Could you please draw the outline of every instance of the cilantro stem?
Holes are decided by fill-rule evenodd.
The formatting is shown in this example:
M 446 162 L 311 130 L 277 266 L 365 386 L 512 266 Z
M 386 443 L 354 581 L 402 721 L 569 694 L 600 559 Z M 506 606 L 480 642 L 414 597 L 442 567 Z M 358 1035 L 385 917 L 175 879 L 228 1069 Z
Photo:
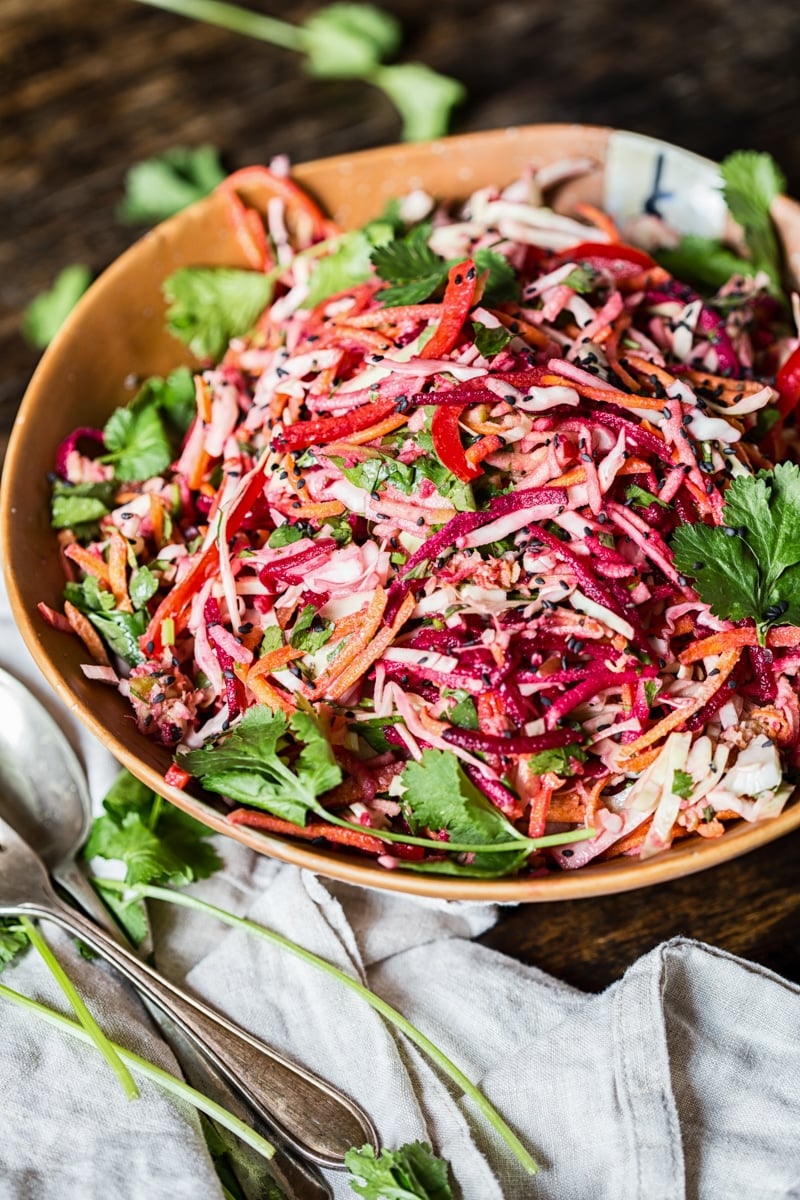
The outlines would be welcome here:
M 302 30 L 285 21 L 250 11 L 222 0 L 140 0 L 140 2 L 193 19 L 207 23 L 288 49 L 303 52 L 305 48 L 305 41 Z
M 553 834 L 535 838 L 529 838 L 521 835 L 507 842 L 467 843 L 452 842 L 391 832 L 347 821 L 332 814 L 324 808 L 313 806 L 312 811 L 334 825 L 374 837 L 382 841 L 414 845 L 457 853 L 505 853 L 518 852 L 527 846 L 531 851 L 542 848 L 586 840 L 595 837 L 597 831 L 592 828 L 587 828 Z
M 130 1072 L 121 1060 L 116 1048 L 99 1026 L 69 977 L 35 924 L 27 916 L 20 916 L 20 923 L 30 941 L 43 960 L 71 1005 L 82 1026 L 87 1039 L 93 1042 L 119 1081 L 127 1098 L 130 1100 L 139 1098 L 139 1091 Z
M 274 1146 L 243 1121 L 236 1117 L 223 1107 L 166 1071 L 131 1051 L 113 1042 L 108 1042 L 117 1056 L 127 1062 L 140 1074 L 154 1082 L 171 1094 L 187 1102 L 220 1124 L 266 1159 L 270 1159 L 275 1153 Z M 44 1020 L 72 1036 L 87 1043 L 93 1042 L 90 1034 L 76 1022 L 0 983 L 0 997 L 29 1010 Z
M 429 1039 L 396 1009 L 355 979 L 326 960 L 280 934 L 245 918 L 240 917 L 190 895 L 151 885 L 141 884 L 131 887 L 123 882 L 97 878 L 92 881 L 101 888 L 130 894 L 136 898 L 146 898 L 160 900 L 210 915 L 235 928 L 240 928 L 280 947 L 332 977 L 356 993 L 428 1055 L 453 1082 L 469 1097 L 506 1144 L 526 1171 L 532 1175 L 538 1172 L 538 1165 L 495 1108 L 461 1070 Z

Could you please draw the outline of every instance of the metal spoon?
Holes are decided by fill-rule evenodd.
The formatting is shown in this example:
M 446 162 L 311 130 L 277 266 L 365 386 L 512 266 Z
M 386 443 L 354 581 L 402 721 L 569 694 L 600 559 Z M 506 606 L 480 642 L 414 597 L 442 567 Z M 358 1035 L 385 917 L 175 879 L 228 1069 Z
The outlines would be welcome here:
M 335 1088 L 293 1064 L 155 972 L 127 949 L 57 897 L 47 877 L 44 862 L 55 880 L 90 909 L 95 919 L 107 926 L 109 915 L 76 864 L 74 854 L 86 836 L 91 815 L 86 779 L 74 752 L 49 713 L 17 679 L 0 669 L 0 811 L 10 824 L 0 821 L 0 915 L 25 913 L 49 918 L 75 934 L 111 962 L 149 999 L 156 1003 L 249 1104 L 269 1129 L 277 1132 L 299 1154 L 322 1166 L 341 1169 L 347 1149 L 368 1142 L 379 1146 L 375 1130 L 366 1114 Z M 35 844 L 41 855 L 39 859 L 27 843 Z M 308 1191 L 309 1198 L 327 1193 Z

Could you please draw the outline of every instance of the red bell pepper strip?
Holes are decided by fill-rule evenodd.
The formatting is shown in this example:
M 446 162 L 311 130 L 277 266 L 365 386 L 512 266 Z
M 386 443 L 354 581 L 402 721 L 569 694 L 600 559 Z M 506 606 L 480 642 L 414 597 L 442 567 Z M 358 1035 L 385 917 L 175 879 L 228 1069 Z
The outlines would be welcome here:
M 313 222 L 315 235 L 325 238 L 339 233 L 338 227 L 326 217 L 311 197 L 289 178 L 275 173 L 260 164 L 240 169 L 229 176 L 219 185 L 219 190 L 228 193 L 251 186 L 264 186 L 275 195 L 281 198 L 290 207 L 308 216 Z
M 437 407 L 432 418 L 431 429 L 434 450 L 443 465 L 462 482 L 468 483 L 482 474 L 481 469 L 471 464 L 467 458 L 460 437 L 459 420 L 468 405 L 444 406 Z
M 470 310 L 475 302 L 475 296 L 479 281 L 476 265 L 472 259 L 467 259 L 452 267 L 448 276 L 448 281 L 442 303 L 442 317 L 433 335 L 418 354 L 420 358 L 429 359 L 438 358 L 452 350 L 457 341 Z
M 286 428 L 275 440 L 280 449 L 291 451 L 307 448 L 312 445 L 323 445 L 344 439 L 349 435 L 369 428 L 396 411 L 396 399 L 386 398 L 372 402 L 341 416 L 317 418 L 299 422 Z
M 216 541 L 210 544 L 180 583 L 173 587 L 158 606 L 140 640 L 140 645 L 145 654 L 151 655 L 160 652 L 163 646 L 161 634 L 162 624 L 167 619 L 174 619 L 176 635 L 182 626 L 182 618 L 193 597 L 219 565 L 219 552 Z M 226 531 L 229 538 L 238 531 L 264 488 L 264 463 L 254 473 L 228 516 Z
M 776 386 L 779 396 L 777 408 L 781 418 L 786 418 L 797 406 L 800 401 L 800 347 L 797 347 L 779 369 L 776 376 Z
M 608 243 L 582 242 L 562 252 L 559 257 L 562 262 L 573 261 L 584 263 L 596 269 L 609 271 L 617 278 L 633 275 L 657 266 L 656 262 L 643 251 L 621 243 L 612 244 Z

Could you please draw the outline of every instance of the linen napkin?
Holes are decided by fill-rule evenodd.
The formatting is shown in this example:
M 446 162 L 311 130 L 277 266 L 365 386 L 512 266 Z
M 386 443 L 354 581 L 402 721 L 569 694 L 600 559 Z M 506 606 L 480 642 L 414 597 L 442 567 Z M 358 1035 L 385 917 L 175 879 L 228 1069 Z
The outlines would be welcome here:
M 800 1195 L 800 989 L 755 965 L 683 938 L 667 942 L 635 963 L 620 981 L 599 995 L 587 995 L 473 942 L 497 917 L 491 906 L 427 902 L 334 883 L 259 856 L 225 838 L 218 838 L 225 869 L 192 889 L 202 897 L 291 937 L 368 984 L 428 1035 L 483 1089 L 543 1167 L 535 1179 L 525 1174 L 486 1122 L 423 1055 L 342 985 L 259 939 L 167 905 L 154 907 L 156 958 L 163 971 L 290 1057 L 332 1080 L 367 1109 L 387 1147 L 425 1139 L 452 1164 L 454 1196 L 466 1200 L 779 1200 Z M 129 1103 L 95 1052 L 0 999 L 0 1199 L 5 1200 L 217 1200 L 223 1196 L 194 1111 L 141 1080 L 141 1099 Z M 48 927 L 47 937 L 106 1031 L 116 1040 L 177 1074 L 178 1067 L 135 997 L 102 963 L 82 959 L 71 939 Z M 66 1003 L 34 952 L 3 972 L 3 983 L 63 1011 Z M 76 738 L 98 799 L 116 771 L 113 761 L 62 711 L 64 729 Z M 37 675 L 8 617 L 0 616 L 1 664 L 33 683 Z M 336 1200 L 354 1195 L 344 1174 L 329 1173 Z

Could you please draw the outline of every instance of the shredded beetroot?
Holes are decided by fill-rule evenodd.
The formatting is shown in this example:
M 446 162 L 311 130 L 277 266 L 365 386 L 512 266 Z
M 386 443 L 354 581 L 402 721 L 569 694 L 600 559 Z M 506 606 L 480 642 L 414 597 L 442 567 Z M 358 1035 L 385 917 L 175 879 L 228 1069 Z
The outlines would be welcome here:
M 321 780 L 316 801 L 328 815 L 301 827 L 273 813 L 237 807 L 230 822 L 371 855 L 384 868 L 486 873 L 491 844 L 476 857 L 448 849 L 479 813 L 500 840 L 595 828 L 596 837 L 507 870 L 569 869 L 618 852 L 645 855 L 680 833 L 702 827 L 733 785 L 742 812 L 780 806 L 780 753 L 792 765 L 800 753 L 800 630 L 721 619 L 677 569 L 672 544 L 682 525 L 721 525 L 729 480 L 797 454 L 796 349 L 782 310 L 754 280 L 737 281 L 735 304 L 726 294 L 703 298 L 635 247 L 605 241 L 611 229 L 528 208 L 520 189 L 481 192 L 465 224 L 441 208 L 432 214 L 432 244 L 446 275 L 419 304 L 385 304 L 386 283 L 375 275 L 326 298 L 318 265 L 336 231 L 292 180 L 252 167 L 226 188 L 234 230 L 248 263 L 275 272 L 275 293 L 250 334 L 232 340 L 221 362 L 195 377 L 197 411 L 173 461 L 152 478 L 118 481 L 100 429 L 78 428 L 57 449 L 57 512 L 63 567 L 87 613 L 67 599 L 63 614 L 40 604 L 41 619 L 85 646 L 84 673 L 128 695 L 140 728 L 173 747 L 223 744 L 252 715 L 266 733 L 253 736 L 253 786 L 268 808 L 268 766 Z M 506 259 L 518 300 L 499 300 L 479 266 L 486 247 Z M 761 755 L 754 777 L 772 782 L 756 797 L 743 796 L 738 754 Z M 274 196 L 266 216 L 246 206 L 237 188 L 256 182 Z M 691 777 L 703 802 L 666 794 L 680 770 Z M 404 836 L 432 831 L 432 847 L 383 842 L 380 830 Z M 761 408 L 778 403 L 779 422 L 764 439 Z M 167 782 L 188 785 L 180 757 Z M 234 789 L 249 788 L 246 754 Z

